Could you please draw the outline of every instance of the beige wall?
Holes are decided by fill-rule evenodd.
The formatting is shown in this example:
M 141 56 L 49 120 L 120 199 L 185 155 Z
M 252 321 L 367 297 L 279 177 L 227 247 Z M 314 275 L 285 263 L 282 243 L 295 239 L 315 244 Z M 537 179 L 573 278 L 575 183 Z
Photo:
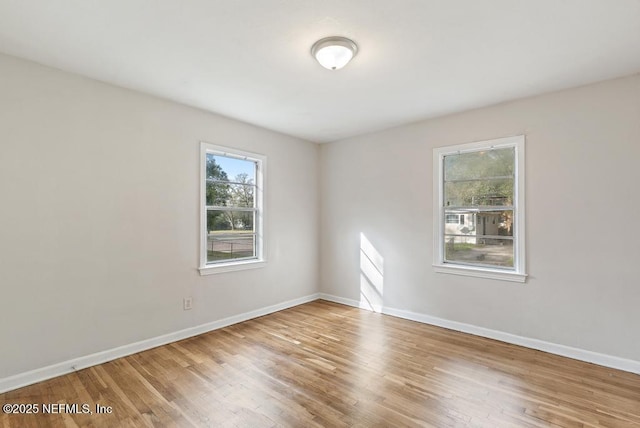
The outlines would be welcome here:
M 360 233 L 368 239 L 384 259 L 383 302 L 385 306 L 628 359 L 640 361 L 640 309 L 638 225 L 630 221 L 621 232 L 616 213 L 640 212 L 640 199 L 637 187 L 640 182 L 640 75 L 426 121 L 321 146 L 321 193 L 322 209 L 321 292 L 353 300 L 360 300 Z M 522 284 L 434 273 L 432 266 L 432 148 L 508 136 L 526 134 L 526 202 L 528 283 Z
M 5 56 L 0 56 L 0 292 L 0 379 L 4 377 L 316 293 L 318 272 L 318 145 L 165 101 Z M 266 268 L 201 277 L 198 273 L 199 195 L 199 140 L 264 154 L 268 161 L 266 245 L 268 264 Z M 182 298 L 193 295 L 194 310 L 182 311 Z

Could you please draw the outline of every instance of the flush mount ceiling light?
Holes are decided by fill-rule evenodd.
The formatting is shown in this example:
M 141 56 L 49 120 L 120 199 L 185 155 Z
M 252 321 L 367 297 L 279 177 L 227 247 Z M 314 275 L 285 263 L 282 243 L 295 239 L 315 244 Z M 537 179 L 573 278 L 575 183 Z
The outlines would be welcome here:
M 342 68 L 356 55 L 358 48 L 354 41 L 344 37 L 334 36 L 321 39 L 314 43 L 311 49 L 311 53 L 322 66 L 331 70 L 337 70 Z

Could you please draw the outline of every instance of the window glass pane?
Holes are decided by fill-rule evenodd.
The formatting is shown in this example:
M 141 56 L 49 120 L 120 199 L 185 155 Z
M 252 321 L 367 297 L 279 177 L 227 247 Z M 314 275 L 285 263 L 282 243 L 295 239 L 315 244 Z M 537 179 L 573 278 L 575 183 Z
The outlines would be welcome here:
M 255 184 L 256 168 L 256 163 L 253 161 L 240 159 L 209 153 L 207 156 L 207 178 L 226 181 L 246 183 L 250 180 Z
M 476 179 L 495 177 L 514 176 L 515 149 L 511 147 L 508 148 L 496 149 L 474 152 L 448 155 L 444 157 L 444 181 Z
M 466 237 L 473 238 L 485 236 L 500 236 L 513 237 L 513 210 L 506 210 L 504 211 L 488 211 L 484 212 L 458 211 L 454 213 L 447 211 L 445 213 L 445 218 L 451 215 L 461 214 L 460 217 L 464 217 L 464 222 L 452 223 L 445 222 L 445 235 L 464 235 L 461 237 Z M 460 241 L 464 243 L 470 241 Z
M 514 262 L 513 241 L 509 239 L 492 239 L 473 236 L 469 237 L 451 236 L 445 236 L 445 261 L 450 262 L 458 262 L 468 264 L 510 268 L 514 268 Z
M 444 182 L 444 203 L 445 207 L 450 206 L 507 206 L 513 205 L 514 183 L 514 179 L 493 179 L 485 180 Z
M 249 234 L 239 234 L 223 235 L 209 234 L 207 242 L 207 262 L 220 262 L 229 261 L 233 259 L 256 257 L 255 246 L 255 235 Z
M 209 234 L 223 233 L 227 234 L 232 233 L 246 233 L 247 231 L 254 232 L 254 211 L 240 211 L 207 210 L 207 230 Z
M 255 186 L 252 184 L 236 184 L 232 183 L 207 181 L 206 188 L 206 205 L 211 206 L 242 207 L 254 207 Z

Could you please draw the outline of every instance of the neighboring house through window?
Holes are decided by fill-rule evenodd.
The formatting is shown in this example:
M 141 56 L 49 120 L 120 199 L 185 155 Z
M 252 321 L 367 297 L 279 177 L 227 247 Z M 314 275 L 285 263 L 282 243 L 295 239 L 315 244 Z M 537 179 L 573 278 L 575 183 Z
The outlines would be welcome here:
M 525 265 L 524 224 L 524 135 L 434 149 L 434 267 L 438 272 L 485 277 L 521 282 L 526 279 Z
M 264 253 L 264 179 L 266 163 L 264 156 L 201 142 L 201 245 L 200 268 L 201 275 L 262 266 L 265 260 Z

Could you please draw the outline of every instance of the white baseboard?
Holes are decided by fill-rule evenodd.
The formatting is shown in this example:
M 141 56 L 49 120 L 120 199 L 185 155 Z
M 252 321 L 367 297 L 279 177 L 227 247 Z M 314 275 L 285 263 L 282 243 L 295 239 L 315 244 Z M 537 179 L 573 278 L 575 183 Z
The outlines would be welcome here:
M 401 318 L 471 334 L 554 354 L 607 367 L 621 370 L 633 373 L 640 374 L 640 361 L 631 360 L 572 347 L 516 335 L 463 323 L 404 310 L 387 307 L 383 307 L 381 313 Z M 366 306 L 355 300 L 327 294 L 321 292 L 318 297 L 325 300 L 360 308 L 368 309 Z
M 371 306 L 365 303 L 350 299 L 323 293 L 319 293 L 319 299 L 326 300 L 332 302 L 354 307 L 365 309 L 372 311 Z
M 6 392 L 82 369 L 163 345 L 184 339 L 258 317 L 319 299 L 319 294 L 315 293 L 304 297 L 291 300 L 263 308 L 175 332 L 137 342 L 55 364 L 49 366 L 3 378 L 0 378 L 0 393 Z

